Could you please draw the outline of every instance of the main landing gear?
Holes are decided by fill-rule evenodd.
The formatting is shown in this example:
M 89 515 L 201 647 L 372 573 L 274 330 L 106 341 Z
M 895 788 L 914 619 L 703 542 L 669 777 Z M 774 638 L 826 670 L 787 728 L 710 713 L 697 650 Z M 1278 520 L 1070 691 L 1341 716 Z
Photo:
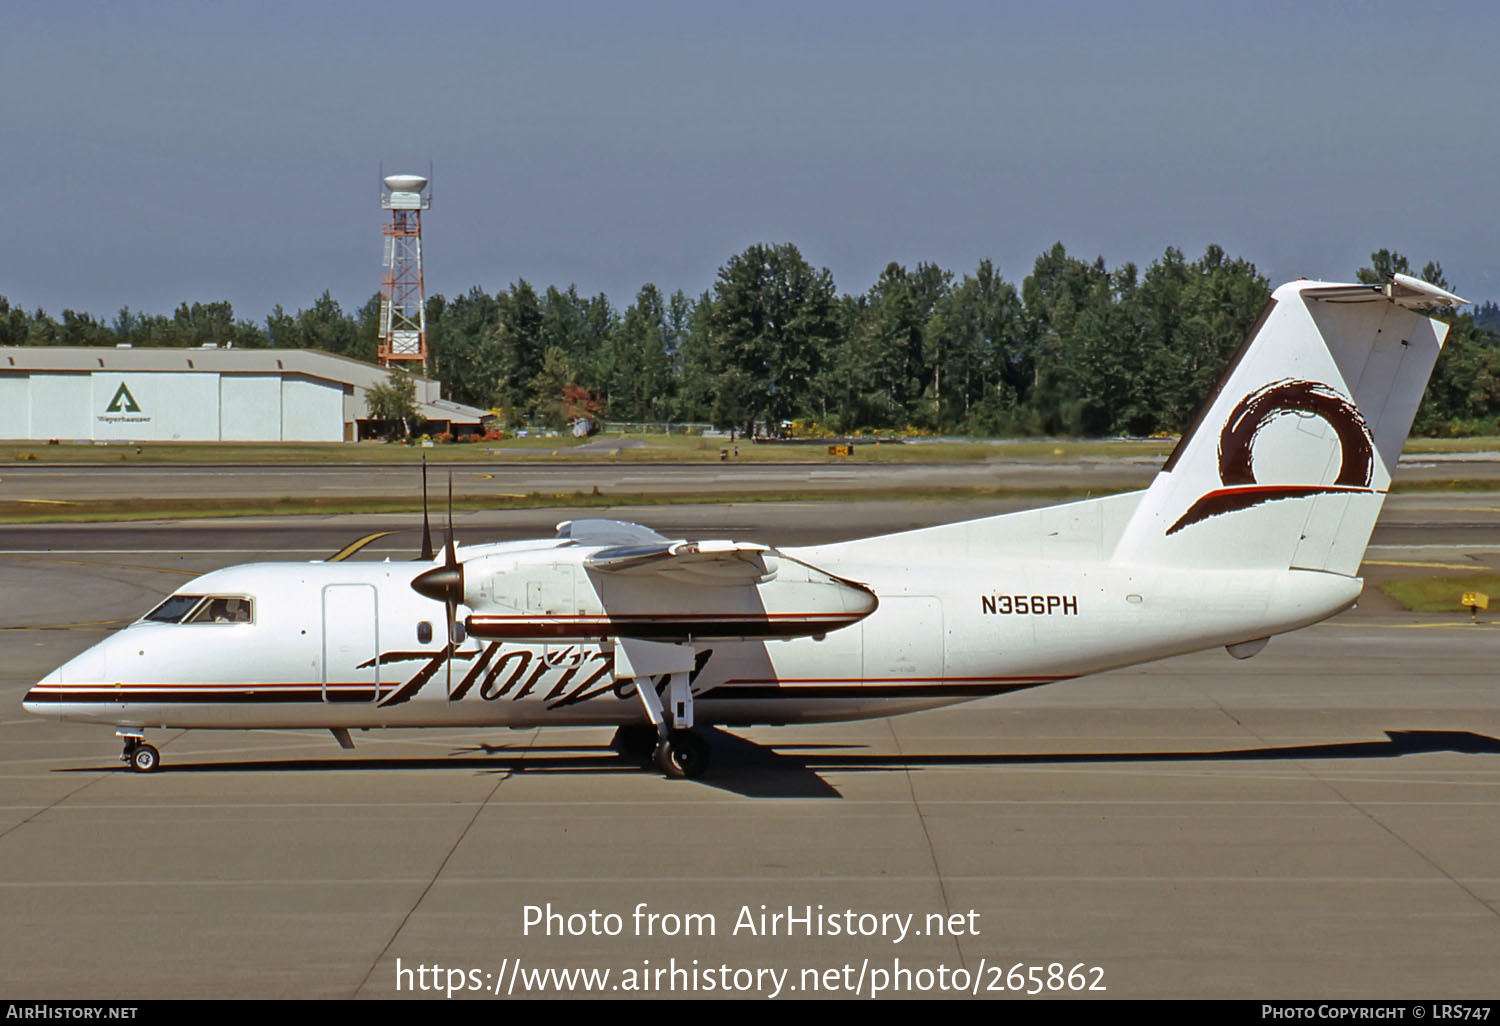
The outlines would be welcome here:
M 667 673 L 666 708 L 661 708 L 661 697 L 651 676 L 639 675 L 633 677 L 648 723 L 631 723 L 616 730 L 614 745 L 624 756 L 642 759 L 649 755 L 659 770 L 670 777 L 700 778 L 708 767 L 708 744 L 693 728 L 693 689 L 689 685 L 685 669 Z
M 638 762 L 653 761 L 667 776 L 693 778 L 701 776 L 710 763 L 710 750 L 702 736 L 693 730 L 682 728 L 668 731 L 664 743 L 656 726 L 647 723 L 625 725 L 618 728 L 610 745 L 625 758 Z M 664 748 L 669 755 L 670 763 L 664 763 Z
M 702 736 L 687 726 L 670 727 L 661 709 L 660 701 L 649 678 L 636 681 L 651 723 L 626 725 L 618 728 L 612 744 L 623 756 L 643 762 L 649 757 L 667 777 L 697 779 L 707 770 L 711 759 L 710 748 Z M 673 717 L 674 723 L 683 723 L 683 718 Z
M 654 754 L 658 766 L 669 776 L 697 779 L 706 771 L 711 761 L 710 751 L 707 743 L 699 733 L 690 729 L 677 729 L 670 732 L 666 742 L 657 748 Z
M 705 740 L 693 730 L 693 697 L 689 678 L 694 656 L 691 646 L 622 639 L 616 650 L 616 673 L 618 678 L 631 678 L 649 723 L 620 727 L 613 743 L 627 757 L 643 758 L 650 755 L 660 770 L 669 777 L 698 778 L 708 769 L 711 751 Z M 656 680 L 664 674 L 668 681 L 664 696 L 657 693 Z
M 123 737 L 124 743 L 121 759 L 134 770 L 141 773 L 151 773 L 160 767 L 160 755 L 155 747 L 145 742 L 142 734 L 117 731 L 117 736 Z

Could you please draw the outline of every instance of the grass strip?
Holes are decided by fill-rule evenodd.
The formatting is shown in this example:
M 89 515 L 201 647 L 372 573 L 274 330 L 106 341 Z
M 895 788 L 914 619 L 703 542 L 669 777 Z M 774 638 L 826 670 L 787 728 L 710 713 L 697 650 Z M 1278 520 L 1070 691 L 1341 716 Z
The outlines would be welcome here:
M 469 511 L 521 509 L 808 502 L 1015 500 L 1062 502 L 1138 490 L 1150 482 L 1143 480 L 1137 484 L 1040 486 L 1034 487 L 977 486 L 882 488 L 836 490 L 767 490 L 648 493 L 605 493 L 600 491 L 544 492 L 492 495 L 455 495 L 454 509 Z M 256 516 L 339 515 L 421 512 L 420 496 L 287 497 L 245 500 L 224 497 L 182 498 L 157 497 L 67 501 L 35 499 L 0 501 L 0 524 L 90 522 Z M 1396 483 L 1391 491 L 1405 494 L 1500 491 L 1500 478 L 1426 480 Z
M 1409 610 L 1419 612 L 1467 612 L 1469 608 L 1459 603 L 1463 593 L 1481 591 L 1500 603 L 1500 575 L 1478 573 L 1459 575 L 1430 577 L 1392 578 L 1378 584 L 1381 590 Z
M 1407 493 L 1488 492 L 1500 491 L 1500 478 L 1422 478 L 1422 479 L 1393 482 L 1391 492 Z
M 501 441 L 423 446 L 374 443 L 241 443 L 201 442 L 88 443 L 0 442 L 0 467 L 12 463 L 60 463 L 84 465 L 172 465 L 189 464 L 296 465 L 420 463 L 424 454 L 433 465 L 506 462 L 543 463 L 806 463 L 811 464 L 1020 461 L 1053 464 L 1088 459 L 1130 458 L 1162 462 L 1175 446 L 1177 439 L 1018 439 L 1000 440 L 856 439 L 850 456 L 831 456 L 821 441 L 795 445 L 767 445 L 698 436 L 638 434 L 597 436 L 586 440 L 567 438 L 509 438 Z M 1500 452 L 1500 437 L 1410 438 L 1404 447 L 1407 455 Z M 733 455 L 725 462 L 719 454 L 727 449 Z
M 1127 487 L 1059 487 L 1032 488 L 962 487 L 917 490 L 885 489 L 834 491 L 727 491 L 668 493 L 534 492 L 523 495 L 454 495 L 454 510 L 470 511 L 569 508 L 795 502 L 846 502 L 911 500 L 1061 500 L 1113 494 L 1131 489 Z M 241 501 L 221 498 L 146 498 L 91 500 L 39 506 L 23 501 L 0 502 L 0 523 L 45 523 L 235 517 L 244 516 L 336 515 L 421 512 L 421 497 L 369 497 L 285 498 Z M 433 500 L 431 507 L 435 514 L 446 507 L 446 500 Z

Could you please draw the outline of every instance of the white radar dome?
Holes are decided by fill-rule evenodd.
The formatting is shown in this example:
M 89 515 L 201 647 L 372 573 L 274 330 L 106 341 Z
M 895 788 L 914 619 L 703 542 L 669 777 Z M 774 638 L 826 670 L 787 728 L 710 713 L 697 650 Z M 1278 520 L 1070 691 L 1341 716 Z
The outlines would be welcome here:
M 419 192 L 427 186 L 428 180 L 425 176 L 396 174 L 384 177 L 383 182 L 387 189 L 393 192 Z

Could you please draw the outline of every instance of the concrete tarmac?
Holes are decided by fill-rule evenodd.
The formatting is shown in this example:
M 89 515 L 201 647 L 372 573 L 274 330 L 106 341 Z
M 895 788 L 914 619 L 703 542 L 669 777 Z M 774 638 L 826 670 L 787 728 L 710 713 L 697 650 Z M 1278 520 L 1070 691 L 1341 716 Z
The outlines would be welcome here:
M 476 983 L 488 994 L 583 994 L 583 981 L 530 980 L 545 969 L 609 970 L 603 994 L 782 995 L 938 995 L 940 983 L 1001 998 L 1036 965 L 1044 994 L 1087 997 L 1493 998 L 1500 985 L 1500 705 L 1495 668 L 1500 629 L 1462 617 L 1395 614 L 1377 602 L 1273 643 L 1249 662 L 1210 652 L 893 720 L 717 734 L 715 767 L 702 782 L 664 780 L 613 755 L 605 730 L 365 732 L 346 753 L 321 731 L 152 732 L 165 768 L 151 777 L 126 772 L 109 729 L 30 718 L 17 704 L 31 682 L 197 572 L 254 558 L 318 558 L 369 532 L 399 528 L 360 555 L 409 557 L 417 537 L 410 518 L 330 518 L 0 529 L 0 993 L 18 997 L 434 997 L 433 984 Z M 914 503 L 679 507 L 624 512 L 666 530 L 800 543 L 999 511 L 988 505 Z M 1366 573 L 1440 573 L 1433 565 L 1493 567 L 1500 556 L 1499 509 L 1486 497 L 1398 495 L 1389 502 Z M 460 514 L 462 540 L 544 532 L 569 513 Z

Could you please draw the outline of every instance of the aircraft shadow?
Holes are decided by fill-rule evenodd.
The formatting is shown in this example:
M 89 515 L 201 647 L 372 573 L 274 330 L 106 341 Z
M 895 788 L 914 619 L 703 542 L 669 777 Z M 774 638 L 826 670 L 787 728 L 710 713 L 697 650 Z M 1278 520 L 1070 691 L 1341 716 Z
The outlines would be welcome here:
M 842 794 L 820 775 L 825 772 L 906 772 L 931 768 L 1164 763 L 1347 760 L 1379 760 L 1424 753 L 1500 754 L 1500 739 L 1469 731 L 1421 730 L 1386 731 L 1386 740 L 1198 751 L 1096 752 L 1077 753 L 877 754 L 851 750 L 863 746 L 840 744 L 775 745 L 758 743 L 721 729 L 700 728 L 712 748 L 713 762 L 707 774 L 693 783 L 753 798 L 842 798 Z M 445 757 L 288 759 L 239 762 L 164 762 L 163 773 L 254 773 L 258 772 L 468 770 L 489 773 L 601 774 L 642 772 L 646 763 L 619 755 L 608 745 L 481 745 L 462 748 Z M 115 767 L 66 768 L 57 772 L 97 772 Z
M 854 746 L 814 745 L 763 745 L 724 731 L 713 732 L 714 762 L 701 783 L 753 797 L 843 797 L 820 776 L 821 772 L 897 772 L 946 767 L 987 767 L 1182 762 L 1186 763 L 1371 759 L 1387 759 L 1412 754 L 1451 752 L 1470 754 L 1500 754 L 1500 739 L 1468 731 L 1413 730 L 1386 732 L 1386 740 L 1207 751 L 1160 752 L 927 754 L 907 753 L 898 755 L 839 752 Z M 819 786 L 790 786 L 798 778 L 816 780 Z

